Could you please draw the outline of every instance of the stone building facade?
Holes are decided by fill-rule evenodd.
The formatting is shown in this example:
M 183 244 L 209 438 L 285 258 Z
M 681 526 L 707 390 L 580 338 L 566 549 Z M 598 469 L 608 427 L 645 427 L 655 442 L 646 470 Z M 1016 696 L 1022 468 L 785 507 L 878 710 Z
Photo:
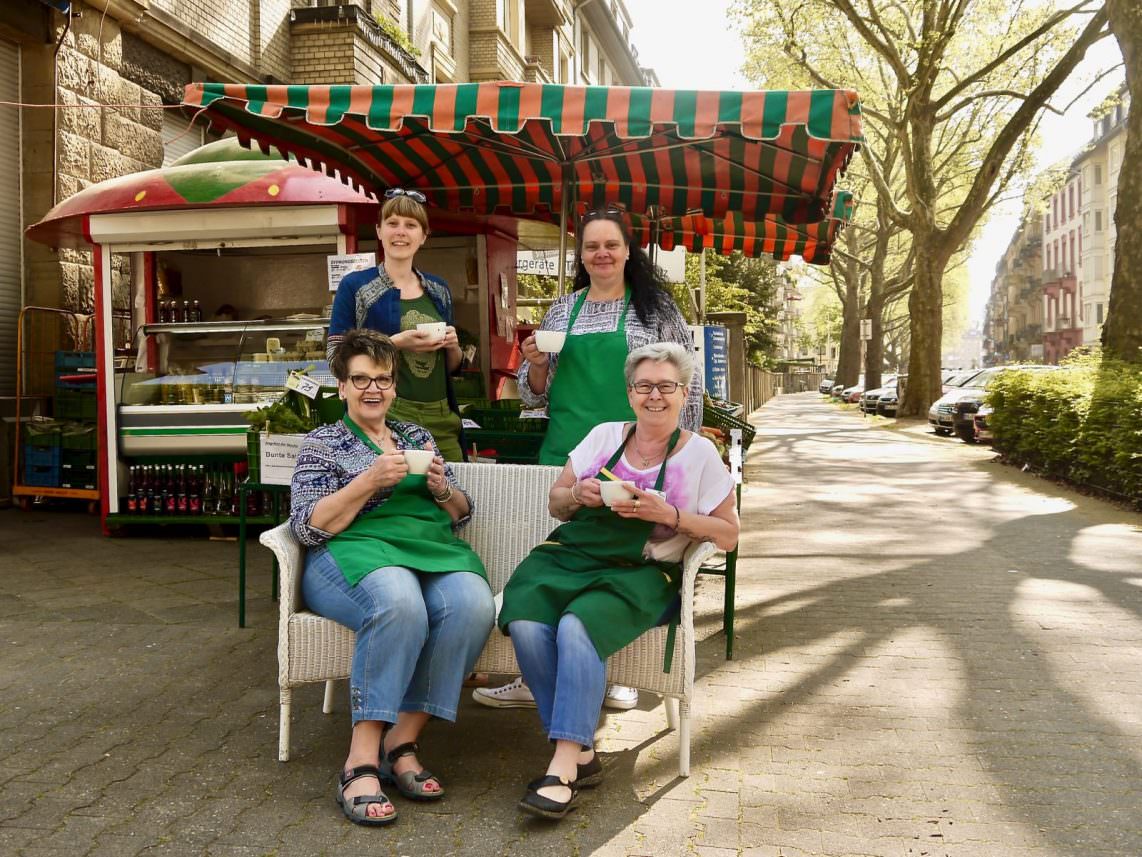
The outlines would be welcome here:
M 983 327 L 983 365 L 988 366 L 1017 362 L 1041 361 L 1043 353 L 1043 313 L 1041 269 L 1042 235 L 1042 221 L 1037 211 L 1028 211 L 1023 217 L 1015 234 L 997 265 Z
M 631 19 L 621 0 L 360 0 L 339 3 L 328 0 L 136 0 L 9 0 L 0 7 L 0 101 L 19 102 L 26 107 L 0 107 L 0 140 L 12 140 L 22 156 L 0 167 L 0 189 L 11 187 L 17 200 L 0 226 L 0 308 L 0 396 L 13 392 L 16 314 L 23 305 L 61 307 L 80 312 L 92 311 L 94 280 L 89 253 L 47 248 L 21 238 L 23 228 L 39 220 L 55 203 L 93 183 L 162 165 L 207 139 L 177 106 L 186 82 L 202 80 L 271 83 L 439 83 L 507 79 L 565 83 L 654 85 L 653 73 L 640 67 L 630 39 Z M 118 259 L 112 301 L 125 309 L 128 296 L 126 262 Z

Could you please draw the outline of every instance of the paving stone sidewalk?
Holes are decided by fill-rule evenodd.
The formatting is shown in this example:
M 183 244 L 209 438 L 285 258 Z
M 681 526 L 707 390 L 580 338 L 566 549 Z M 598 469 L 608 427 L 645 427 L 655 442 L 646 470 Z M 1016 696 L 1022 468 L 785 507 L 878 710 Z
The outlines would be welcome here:
M 559 826 L 524 818 L 514 808 L 525 782 L 541 772 L 549 752 L 532 710 L 495 711 L 464 702 L 457 725 L 432 724 L 424 735 L 424 758 L 450 791 L 438 806 L 397 802 L 402 817 L 392 829 L 361 829 L 345 822 L 333 801 L 334 771 L 343 757 L 349 731 L 344 702 L 324 717 L 319 686 L 295 692 L 292 761 L 277 763 L 276 606 L 269 600 L 269 554 L 252 544 L 248 629 L 236 628 L 236 543 L 195 536 L 104 538 L 85 514 L 0 510 L 0 855 L 531 855 L 828 857 L 1137 857 L 1142 854 L 1142 517 L 995 464 L 991 451 L 858 416 L 809 394 L 779 397 L 752 417 L 762 427 L 749 456 L 738 586 L 736 660 L 726 662 L 720 627 L 721 579 L 700 579 L 698 692 L 691 778 L 676 778 L 676 742 L 657 699 L 644 698 L 634 711 L 608 714 L 599 732 L 607 779 Z

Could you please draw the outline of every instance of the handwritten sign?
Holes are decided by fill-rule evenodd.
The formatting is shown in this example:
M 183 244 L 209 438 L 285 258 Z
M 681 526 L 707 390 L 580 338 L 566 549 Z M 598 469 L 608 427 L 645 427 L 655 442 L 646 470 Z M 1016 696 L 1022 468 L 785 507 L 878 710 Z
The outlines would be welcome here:
M 315 399 L 320 391 L 320 385 L 317 381 L 310 377 L 299 373 L 295 371 L 291 371 L 286 381 L 285 388 L 293 390 L 306 397 L 312 400 Z
M 297 459 L 305 435 L 297 434 L 276 434 L 262 433 L 260 437 L 260 481 L 265 484 L 282 485 L 290 485 Z

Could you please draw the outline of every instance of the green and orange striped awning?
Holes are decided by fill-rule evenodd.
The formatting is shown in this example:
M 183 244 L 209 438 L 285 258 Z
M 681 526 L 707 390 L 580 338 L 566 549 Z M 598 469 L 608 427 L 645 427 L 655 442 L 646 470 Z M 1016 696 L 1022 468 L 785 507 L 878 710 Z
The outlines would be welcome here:
M 634 238 L 641 246 L 655 244 L 668 251 L 680 246 L 692 252 L 711 250 L 724 256 L 736 251 L 753 258 L 770 255 L 779 260 L 785 260 L 798 255 L 811 264 L 828 264 L 834 242 L 839 231 L 852 217 L 854 206 L 852 194 L 846 191 L 838 191 L 835 196 L 834 211 L 828 219 L 808 224 L 788 224 L 777 215 L 771 215 L 760 221 L 746 221 L 739 212 L 731 212 L 719 219 L 694 214 L 656 219 L 633 214 L 630 219 Z
M 434 207 L 485 214 L 507 214 L 558 222 L 563 201 L 592 204 L 619 203 L 634 215 L 649 214 L 657 220 L 699 215 L 718 223 L 760 224 L 775 216 L 774 231 L 796 224 L 829 224 L 835 211 L 834 182 L 862 140 L 860 102 L 855 92 L 843 90 L 792 92 L 723 92 L 496 82 L 463 84 L 374 86 L 191 84 L 185 89 L 184 106 L 204 116 L 216 129 L 235 132 L 243 144 L 277 148 L 302 162 L 373 194 L 395 186 L 422 190 Z

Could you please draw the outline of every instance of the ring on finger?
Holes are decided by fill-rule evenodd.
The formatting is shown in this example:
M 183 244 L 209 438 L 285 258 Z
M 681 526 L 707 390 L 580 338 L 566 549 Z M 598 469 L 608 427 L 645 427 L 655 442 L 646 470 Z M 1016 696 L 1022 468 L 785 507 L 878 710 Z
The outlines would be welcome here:
M 640 505 L 640 499 L 636 498 L 634 501 L 634 510 L 636 511 L 639 509 Z

